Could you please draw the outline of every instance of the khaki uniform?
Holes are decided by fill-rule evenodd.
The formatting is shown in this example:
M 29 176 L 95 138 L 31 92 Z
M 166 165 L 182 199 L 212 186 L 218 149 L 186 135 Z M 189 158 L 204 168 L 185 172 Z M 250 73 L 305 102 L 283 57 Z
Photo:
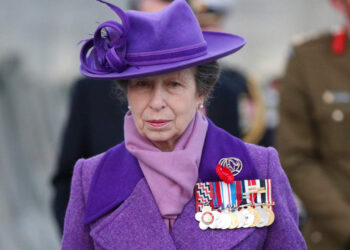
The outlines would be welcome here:
M 286 73 L 281 84 L 280 124 L 277 141 L 282 165 L 287 173 L 294 190 L 303 202 L 308 213 L 308 220 L 303 233 L 310 249 L 344 249 L 345 245 L 350 239 L 350 42 L 347 40 L 345 53 L 341 55 L 335 55 L 332 51 L 331 47 L 333 36 L 329 34 L 302 43 L 296 46 L 287 67 Z

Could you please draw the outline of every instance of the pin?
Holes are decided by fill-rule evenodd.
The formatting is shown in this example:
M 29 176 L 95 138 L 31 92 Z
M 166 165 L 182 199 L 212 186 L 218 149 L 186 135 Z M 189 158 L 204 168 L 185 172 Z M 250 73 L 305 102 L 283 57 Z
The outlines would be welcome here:
M 231 171 L 234 176 L 238 175 L 241 171 L 243 167 L 242 161 L 240 159 L 233 157 L 229 157 L 231 158 L 222 158 L 219 162 L 219 163 L 221 166 L 226 167 Z
M 229 157 L 231 158 L 222 158 L 219 162 L 216 167 L 216 171 L 221 180 L 225 182 L 226 183 L 232 183 L 234 180 L 234 176 L 238 175 L 241 171 L 243 166 L 242 162 L 240 159 L 233 157 Z

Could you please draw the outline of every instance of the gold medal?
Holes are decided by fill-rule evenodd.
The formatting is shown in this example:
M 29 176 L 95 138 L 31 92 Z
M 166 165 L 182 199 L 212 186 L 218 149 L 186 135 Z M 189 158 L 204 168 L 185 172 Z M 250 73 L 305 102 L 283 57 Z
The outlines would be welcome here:
M 269 216 L 269 219 L 266 225 L 267 226 L 269 226 L 274 222 L 275 218 L 274 212 L 271 210 L 273 209 L 271 209 L 266 206 L 264 206 L 264 208 L 267 212 Z
M 252 227 L 256 227 L 259 223 L 261 219 L 261 216 L 259 212 L 253 208 L 251 207 L 247 208 L 254 214 L 254 221 L 252 225 L 250 226 Z

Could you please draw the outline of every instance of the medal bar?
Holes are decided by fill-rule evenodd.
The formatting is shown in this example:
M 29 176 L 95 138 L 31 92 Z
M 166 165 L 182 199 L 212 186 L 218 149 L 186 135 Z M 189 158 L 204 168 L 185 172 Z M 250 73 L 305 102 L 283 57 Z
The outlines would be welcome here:
M 231 183 L 219 182 L 213 182 L 197 183 L 195 187 L 196 211 L 195 219 L 199 222 L 199 226 L 201 230 L 212 229 L 230 229 L 256 227 L 260 228 L 271 225 L 275 221 L 275 216 L 272 208 L 276 203 L 272 200 L 271 179 L 258 179 L 256 180 L 245 180 L 235 181 Z

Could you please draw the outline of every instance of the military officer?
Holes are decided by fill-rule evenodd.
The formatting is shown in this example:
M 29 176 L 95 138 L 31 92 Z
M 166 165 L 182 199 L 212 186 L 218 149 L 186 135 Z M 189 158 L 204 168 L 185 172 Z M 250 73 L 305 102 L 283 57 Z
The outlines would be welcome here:
M 331 0 L 332 5 L 343 14 L 346 20 L 346 25 L 343 29 L 316 37 L 295 45 L 282 82 L 280 112 L 280 123 L 277 141 L 281 160 L 294 190 L 302 200 L 308 212 L 308 219 L 303 233 L 310 249 L 348 249 L 350 245 L 350 109 L 350 0 Z

